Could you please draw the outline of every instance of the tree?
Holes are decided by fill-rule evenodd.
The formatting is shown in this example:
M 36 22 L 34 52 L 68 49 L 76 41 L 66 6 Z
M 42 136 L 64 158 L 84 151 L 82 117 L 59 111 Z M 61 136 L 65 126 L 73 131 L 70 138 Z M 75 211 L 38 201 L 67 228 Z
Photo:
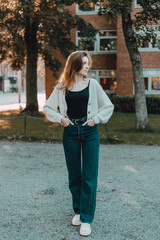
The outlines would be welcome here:
M 38 112 L 37 93 L 37 60 L 39 55 L 43 57 L 47 66 L 53 71 L 55 77 L 61 66 L 61 62 L 51 54 L 54 49 L 59 49 L 63 57 L 67 57 L 71 51 L 75 50 L 76 47 L 71 40 L 70 35 L 71 30 L 76 27 L 78 30 L 82 31 L 85 36 L 92 37 L 95 35 L 95 30 L 90 23 L 88 24 L 82 19 L 77 16 L 73 16 L 68 10 L 68 6 L 69 6 L 78 1 L 72 0 L 62 0 L 64 1 L 56 0 L 15 0 L 11 1 L 7 0 L 0 0 L 0 61 L 7 59 L 10 61 L 11 67 L 15 70 L 20 70 L 25 63 L 26 65 L 26 96 L 27 102 L 25 112 Z
M 147 127 L 148 122 L 148 118 L 146 102 L 144 81 L 142 67 L 142 63 L 140 53 L 138 49 L 139 45 L 139 41 L 143 41 L 145 39 L 151 40 L 154 36 L 154 32 L 146 26 L 149 24 L 157 23 L 160 18 L 160 1 L 156 0 L 141 0 L 141 8 L 133 17 L 132 14 L 133 10 L 133 6 L 134 0 L 103 0 L 99 1 L 92 1 L 100 6 L 99 11 L 99 15 L 104 15 L 108 18 L 109 17 L 116 18 L 118 14 L 122 19 L 123 31 L 126 45 L 128 50 L 132 66 L 134 83 L 135 87 L 135 101 L 136 123 L 136 129 L 143 129 Z M 141 35 L 140 32 L 144 32 Z

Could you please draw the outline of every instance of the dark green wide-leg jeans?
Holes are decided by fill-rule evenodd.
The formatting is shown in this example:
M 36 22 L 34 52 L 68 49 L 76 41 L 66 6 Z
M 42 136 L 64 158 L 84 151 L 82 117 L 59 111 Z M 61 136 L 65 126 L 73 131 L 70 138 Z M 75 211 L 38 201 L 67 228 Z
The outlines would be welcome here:
M 72 196 L 73 204 L 73 209 L 76 214 L 80 214 L 80 221 L 87 223 L 91 223 L 93 220 L 95 211 L 96 203 L 96 199 L 97 181 L 98 173 L 99 151 L 99 146 L 100 142 L 98 129 L 97 125 L 93 126 L 87 126 L 89 125 L 82 126 L 82 124 L 77 125 L 71 125 L 64 127 L 63 138 L 63 143 L 69 180 L 69 188 L 71 192 Z

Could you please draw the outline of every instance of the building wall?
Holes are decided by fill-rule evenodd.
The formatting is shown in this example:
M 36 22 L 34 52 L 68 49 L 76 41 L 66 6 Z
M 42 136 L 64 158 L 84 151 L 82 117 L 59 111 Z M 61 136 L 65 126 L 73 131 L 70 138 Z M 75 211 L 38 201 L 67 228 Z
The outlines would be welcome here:
M 132 68 L 131 63 L 129 57 L 129 53 L 128 53 L 124 38 L 123 34 L 121 17 L 118 16 L 117 19 L 117 67 L 116 65 L 117 73 L 117 94 L 120 95 L 131 95 L 133 92 L 133 81 Z
M 107 70 L 116 69 L 116 53 L 112 54 L 97 53 L 95 54 L 91 54 L 92 56 L 93 62 L 91 70 Z M 108 20 L 108 22 L 104 16 L 99 16 L 96 14 L 92 15 L 84 15 L 78 16 L 82 18 L 87 22 L 90 22 L 96 29 L 103 30 L 116 30 L 116 28 L 117 24 L 115 20 L 114 21 Z M 46 93 L 47 99 L 51 93 L 52 92 L 57 80 L 53 75 L 53 74 L 47 66 L 45 70 L 46 78 L 46 84 L 45 82 Z M 61 70 L 60 68 L 59 77 L 62 72 L 66 61 L 58 50 L 54 50 L 56 51 L 53 51 L 53 55 L 59 59 L 62 63 L 63 64 Z M 75 29 L 71 31 L 71 37 L 72 41 L 76 44 L 76 29 Z M 75 16 L 76 12 L 76 6 L 75 4 L 71 6 L 70 5 L 69 9 Z
M 133 82 L 133 78 L 132 67 L 131 63 L 125 42 L 123 34 L 122 25 L 122 21 L 120 16 L 118 16 L 117 19 L 117 67 L 116 65 L 117 71 L 117 94 L 122 95 L 133 95 L 134 91 Z M 140 50 L 141 57 L 143 70 L 153 68 L 151 69 L 156 69 L 160 68 L 160 51 L 142 51 Z M 132 13 L 132 18 L 136 12 L 140 10 L 140 8 L 134 8 L 134 10 Z M 160 76 L 160 71 L 159 73 L 159 78 Z
M 89 22 L 96 28 L 100 30 L 117 30 L 117 53 L 95 53 L 91 54 L 93 59 L 93 64 L 91 70 L 116 70 L 117 82 L 117 89 L 116 93 L 119 95 L 133 95 L 134 91 L 133 77 L 132 68 L 128 52 L 126 46 L 123 34 L 121 17 L 117 17 L 116 21 L 112 19 L 108 20 L 103 16 L 98 16 L 97 14 L 80 15 L 85 21 Z M 160 77 L 159 71 L 160 71 L 160 51 L 141 51 L 142 65 L 144 70 L 150 69 L 156 69 L 159 77 Z M 51 93 L 56 83 L 56 79 L 53 77 L 53 73 L 46 67 L 45 72 L 46 70 L 46 94 L 47 98 Z M 66 59 L 64 59 L 58 50 L 57 51 L 53 51 L 53 55 L 59 59 L 63 64 L 59 74 L 60 75 L 63 69 Z M 71 38 L 74 43 L 76 43 L 76 29 L 71 31 Z M 75 4 L 71 6 L 70 5 L 69 10 L 74 14 L 76 14 L 76 6 Z M 132 12 L 132 16 L 141 9 L 137 8 Z

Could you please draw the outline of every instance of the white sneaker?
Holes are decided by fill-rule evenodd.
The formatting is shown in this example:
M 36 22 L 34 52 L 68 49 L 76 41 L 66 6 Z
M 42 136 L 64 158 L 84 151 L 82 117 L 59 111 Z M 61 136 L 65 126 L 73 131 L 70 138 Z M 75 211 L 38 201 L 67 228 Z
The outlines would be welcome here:
M 87 236 L 91 234 L 91 224 L 87 223 L 81 223 L 80 231 L 80 235 L 85 236 Z
M 72 221 L 72 225 L 77 226 L 79 226 L 81 223 L 80 218 L 80 214 L 76 214 L 73 218 Z

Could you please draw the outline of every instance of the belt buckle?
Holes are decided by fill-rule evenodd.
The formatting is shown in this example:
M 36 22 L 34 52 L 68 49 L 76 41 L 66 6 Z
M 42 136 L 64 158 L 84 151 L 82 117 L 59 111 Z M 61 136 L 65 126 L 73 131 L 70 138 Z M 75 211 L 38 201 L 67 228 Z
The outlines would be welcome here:
M 75 121 L 74 121 L 77 126 L 78 124 L 77 120 L 76 119 Z

